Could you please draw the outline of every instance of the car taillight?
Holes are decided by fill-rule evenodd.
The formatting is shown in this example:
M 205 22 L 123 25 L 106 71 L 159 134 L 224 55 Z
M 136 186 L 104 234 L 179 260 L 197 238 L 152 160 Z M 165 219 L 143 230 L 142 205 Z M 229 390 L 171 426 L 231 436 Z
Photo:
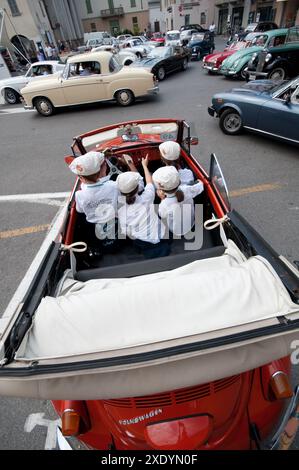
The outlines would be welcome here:
M 75 436 L 86 433 L 90 428 L 90 423 L 88 413 L 84 401 L 65 401 L 64 404 L 65 407 L 62 413 L 61 418 L 61 431 L 64 436 Z

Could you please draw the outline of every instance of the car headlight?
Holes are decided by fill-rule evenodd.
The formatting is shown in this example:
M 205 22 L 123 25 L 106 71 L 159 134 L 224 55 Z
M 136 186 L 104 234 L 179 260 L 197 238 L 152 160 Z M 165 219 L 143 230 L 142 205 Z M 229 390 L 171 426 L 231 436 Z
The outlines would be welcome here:
M 272 56 L 272 54 L 270 53 L 268 53 L 265 58 L 266 63 L 267 62 L 271 60 Z
M 251 61 L 254 61 L 258 54 L 256 52 L 254 53 L 253 54 L 251 58 Z
M 197 52 L 197 48 L 195 47 L 194 46 L 192 50 L 194 51 L 192 52 Z

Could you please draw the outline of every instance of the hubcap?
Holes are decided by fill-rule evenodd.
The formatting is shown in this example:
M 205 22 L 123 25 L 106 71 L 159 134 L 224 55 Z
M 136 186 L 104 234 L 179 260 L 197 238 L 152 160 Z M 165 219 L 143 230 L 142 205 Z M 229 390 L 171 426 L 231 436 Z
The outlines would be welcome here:
M 122 102 L 124 102 L 124 103 L 129 101 L 129 96 L 127 92 L 123 91 L 122 93 L 121 91 L 120 97 Z
M 43 101 L 41 102 L 40 103 L 40 108 L 43 112 L 48 113 L 50 112 L 50 107 L 47 102 Z
M 165 74 L 164 69 L 159 69 L 158 74 L 159 79 L 163 79 Z
M 276 70 L 271 76 L 271 79 L 276 80 L 283 79 L 284 77 L 284 72 L 280 69 Z
M 17 100 L 16 99 L 15 95 L 12 91 L 8 91 L 7 90 L 6 95 L 7 100 L 13 103 Z
M 227 131 L 233 132 L 239 130 L 241 126 L 241 120 L 239 115 L 237 114 L 229 114 L 225 120 L 225 122 L 224 124 Z

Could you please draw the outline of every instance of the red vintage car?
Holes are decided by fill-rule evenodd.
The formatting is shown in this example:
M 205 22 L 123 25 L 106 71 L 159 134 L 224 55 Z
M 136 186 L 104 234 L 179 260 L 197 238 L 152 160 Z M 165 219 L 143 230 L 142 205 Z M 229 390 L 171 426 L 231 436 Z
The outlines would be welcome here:
M 213 74 L 217 74 L 220 70 L 222 63 L 225 59 L 233 54 L 238 51 L 250 45 L 250 41 L 235 41 L 227 47 L 221 52 L 215 52 L 204 57 L 202 65 L 204 69 L 206 69 L 209 73 Z
M 3 315 L 0 324 L 0 395 L 51 399 L 61 420 L 57 433 L 59 448 L 69 448 L 74 437 L 89 448 L 98 449 L 137 450 L 288 449 L 297 433 L 299 413 L 299 387 L 292 389 L 290 379 L 291 358 L 298 357 L 294 348 L 299 335 L 299 273 L 293 265 L 274 251 L 240 214 L 231 208 L 225 181 L 216 156 L 212 154 L 209 174 L 191 153 L 191 145 L 198 142 L 185 120 L 157 119 L 121 123 L 87 132 L 75 138 L 72 147 L 75 158 L 91 150 L 105 151 L 108 176 L 113 179 L 124 170 L 122 154 L 129 154 L 140 172 L 142 158 L 148 154 L 150 172 L 162 166 L 158 145 L 163 141 L 174 140 L 181 145 L 180 166 L 191 170 L 204 184 L 204 192 L 195 199 L 196 223 L 191 237 L 173 239 L 170 256 L 146 260 L 133 249 L 130 238 L 121 239 L 120 251 L 93 258 L 85 256 L 91 227 L 76 209 L 75 193 L 81 186 L 77 179 L 70 198 L 60 212 L 28 272 Z
M 165 36 L 163 36 L 163 34 L 159 32 L 154 32 L 150 40 L 157 43 L 161 46 L 164 46 L 165 44 Z

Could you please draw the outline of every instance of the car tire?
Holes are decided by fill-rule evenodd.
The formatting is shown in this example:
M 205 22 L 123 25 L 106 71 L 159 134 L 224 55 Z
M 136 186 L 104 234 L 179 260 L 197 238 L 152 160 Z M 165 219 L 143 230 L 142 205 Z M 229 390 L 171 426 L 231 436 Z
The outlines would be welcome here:
M 235 135 L 239 134 L 242 130 L 243 125 L 241 116 L 240 115 L 236 110 L 230 108 L 230 109 L 225 110 L 221 115 L 219 121 L 219 125 L 221 129 L 225 134 L 230 135 Z
M 6 103 L 11 105 L 20 102 L 20 95 L 14 90 L 10 88 L 8 88 L 4 90 L 4 99 Z
M 53 105 L 49 99 L 44 97 L 40 97 L 34 100 L 34 105 L 39 114 L 46 117 L 53 115 L 55 113 L 55 109 Z
M 246 80 L 246 79 L 247 73 L 246 75 L 245 69 L 247 68 L 248 64 L 246 63 L 241 69 L 238 75 L 238 78 L 245 80 Z
M 283 80 L 285 79 L 287 74 L 286 73 L 285 69 L 281 67 L 277 67 L 270 72 L 268 76 L 268 79 L 275 80 Z
M 163 81 L 164 80 L 166 76 L 166 72 L 164 67 L 159 67 L 157 71 L 157 74 L 156 75 L 159 81 Z
M 186 57 L 183 61 L 182 65 L 182 69 L 183 71 L 187 70 L 188 66 L 188 60 Z
M 135 101 L 135 97 L 132 91 L 127 89 L 123 89 L 116 92 L 115 97 L 116 100 L 119 105 L 123 106 L 127 106 L 131 105 Z

